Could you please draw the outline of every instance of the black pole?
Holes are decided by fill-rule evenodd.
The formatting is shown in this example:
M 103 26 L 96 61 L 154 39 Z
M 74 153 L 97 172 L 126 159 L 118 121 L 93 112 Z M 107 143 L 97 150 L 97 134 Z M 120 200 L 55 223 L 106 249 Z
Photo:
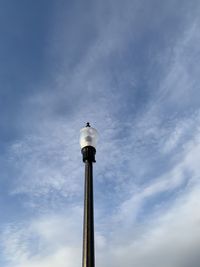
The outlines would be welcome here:
M 94 235 L 94 217 L 93 196 L 93 162 L 95 162 L 95 155 L 96 151 L 94 147 L 90 146 L 87 146 L 82 149 L 83 159 L 84 164 L 85 162 L 85 180 L 84 201 L 84 216 L 83 237 L 83 252 L 82 267 L 94 267 L 95 265 L 95 256 Z

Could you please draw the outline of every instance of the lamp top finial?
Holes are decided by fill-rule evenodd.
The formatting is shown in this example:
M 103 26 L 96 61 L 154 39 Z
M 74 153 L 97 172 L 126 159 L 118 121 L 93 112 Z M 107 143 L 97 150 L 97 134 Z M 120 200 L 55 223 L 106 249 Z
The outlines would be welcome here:
M 91 127 L 89 122 L 87 122 L 86 125 L 86 127 Z

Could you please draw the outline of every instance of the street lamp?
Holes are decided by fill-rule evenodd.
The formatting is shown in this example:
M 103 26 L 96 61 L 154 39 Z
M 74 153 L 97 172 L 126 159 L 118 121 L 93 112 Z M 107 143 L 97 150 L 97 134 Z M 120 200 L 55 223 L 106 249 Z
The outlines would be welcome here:
M 98 135 L 97 130 L 91 127 L 88 122 L 85 127 L 80 130 L 80 142 L 81 150 L 83 158 L 83 162 L 85 163 L 85 178 L 84 201 L 84 214 L 83 237 L 83 250 L 82 267 L 95 267 L 95 260 L 94 237 L 94 219 L 93 196 L 93 162 L 97 162 L 95 160 L 96 148 L 95 150 Z

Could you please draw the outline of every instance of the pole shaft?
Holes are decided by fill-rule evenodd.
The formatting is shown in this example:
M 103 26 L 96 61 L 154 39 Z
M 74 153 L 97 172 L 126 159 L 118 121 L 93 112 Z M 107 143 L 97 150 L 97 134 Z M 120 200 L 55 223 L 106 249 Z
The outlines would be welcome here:
M 94 240 L 94 218 L 93 197 L 93 165 L 92 161 L 85 160 L 85 182 L 84 203 L 84 216 L 83 237 L 83 258 L 82 267 L 94 267 L 95 265 L 95 261 Z

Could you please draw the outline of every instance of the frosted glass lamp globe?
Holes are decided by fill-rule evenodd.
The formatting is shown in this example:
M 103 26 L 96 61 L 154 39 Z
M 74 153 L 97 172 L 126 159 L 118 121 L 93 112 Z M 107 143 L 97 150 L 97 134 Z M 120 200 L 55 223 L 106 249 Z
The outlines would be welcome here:
M 96 129 L 92 127 L 91 128 L 88 122 L 86 126 L 87 127 L 82 128 L 80 131 L 80 143 L 81 149 L 87 146 L 91 146 L 95 148 L 96 148 L 97 141 L 98 135 L 98 133 Z

